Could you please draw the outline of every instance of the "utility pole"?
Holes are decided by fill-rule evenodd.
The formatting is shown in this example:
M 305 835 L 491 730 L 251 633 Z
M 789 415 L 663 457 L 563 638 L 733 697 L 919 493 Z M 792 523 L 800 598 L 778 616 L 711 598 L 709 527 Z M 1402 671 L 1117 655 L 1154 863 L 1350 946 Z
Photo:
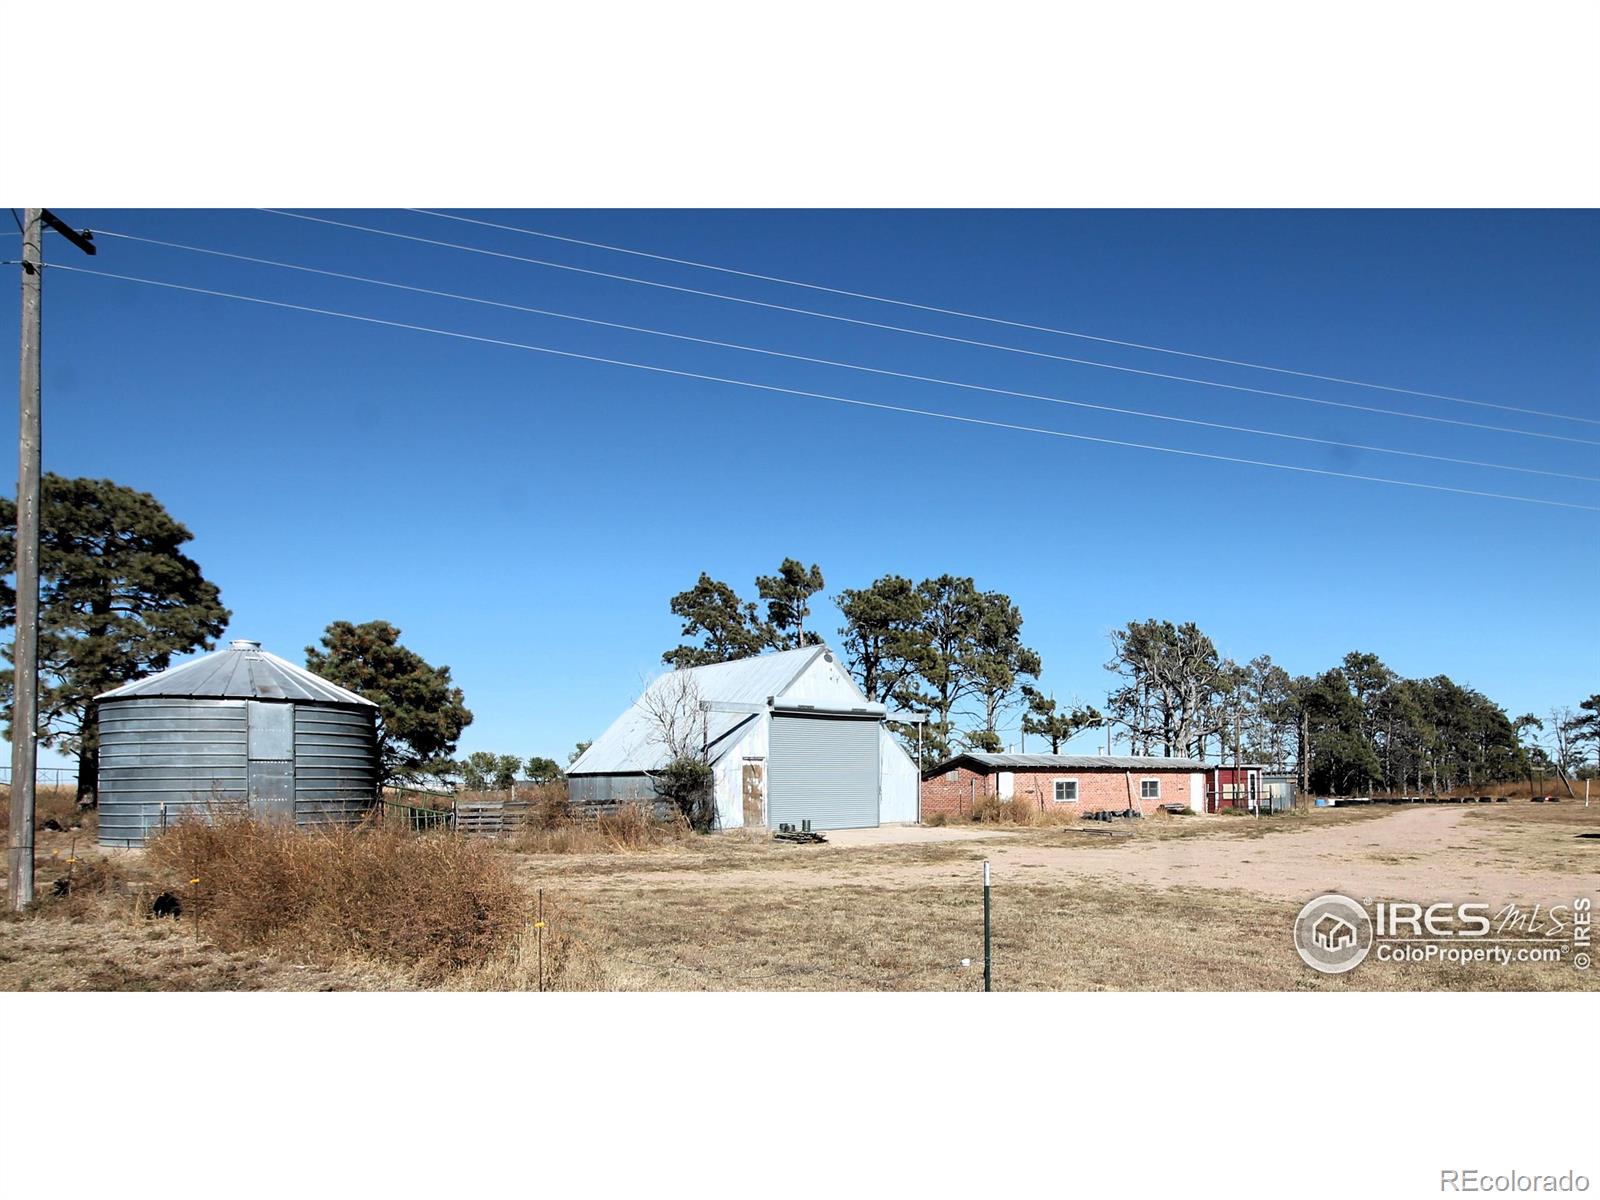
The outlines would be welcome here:
M 89 255 L 97 253 L 90 233 L 72 230 L 46 209 L 28 208 L 24 222 L 21 261 L 21 327 L 19 393 L 20 412 L 16 550 L 16 628 L 13 653 L 15 670 L 12 736 L 11 812 L 8 845 L 8 897 L 11 909 L 20 911 L 34 900 L 34 839 L 38 706 L 38 624 L 41 481 L 41 352 L 43 237 L 46 227 L 60 233 Z
M 1235 754 L 1234 783 L 1237 795 L 1242 795 L 1246 797 L 1252 816 L 1259 817 L 1259 805 L 1255 796 L 1251 794 L 1249 789 L 1242 780 L 1242 733 L 1240 715 L 1235 711 L 1235 735 L 1234 744 Z

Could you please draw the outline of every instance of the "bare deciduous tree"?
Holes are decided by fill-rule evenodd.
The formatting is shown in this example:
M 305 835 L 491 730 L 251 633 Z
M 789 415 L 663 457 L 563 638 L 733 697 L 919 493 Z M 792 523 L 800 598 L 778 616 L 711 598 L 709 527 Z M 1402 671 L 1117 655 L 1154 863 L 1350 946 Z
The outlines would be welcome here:
M 693 673 L 686 669 L 662 676 L 644 690 L 639 703 L 651 726 L 653 741 L 664 749 L 669 760 L 684 758 L 704 758 L 708 727 L 708 715 L 702 708 L 702 695 Z
M 659 678 L 641 694 L 639 704 L 651 726 L 652 741 L 664 749 L 666 761 L 662 767 L 647 773 L 658 795 L 678 808 L 694 828 L 705 831 L 716 824 L 714 775 L 707 759 L 709 717 L 696 679 L 691 671 L 681 670 Z

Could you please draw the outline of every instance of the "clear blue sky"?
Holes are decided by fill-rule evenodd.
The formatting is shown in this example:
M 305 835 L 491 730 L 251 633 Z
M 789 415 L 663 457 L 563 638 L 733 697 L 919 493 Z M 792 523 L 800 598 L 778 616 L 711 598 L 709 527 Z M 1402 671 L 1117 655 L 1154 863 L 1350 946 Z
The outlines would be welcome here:
M 1404 675 L 1450 674 L 1517 712 L 1573 703 L 1600 687 L 1600 514 L 1197 460 L 842 406 L 55 271 L 45 298 L 45 467 L 66 475 L 104 476 L 155 493 L 196 535 L 191 548 L 235 615 L 229 631 L 296 660 L 330 620 L 390 619 L 428 660 L 449 665 L 476 717 L 461 747 L 558 757 L 611 721 L 679 636 L 666 601 L 705 570 L 754 598 L 753 578 L 789 555 L 822 564 L 830 594 L 885 574 L 961 573 L 1016 598 L 1056 695 L 1103 699 L 1108 630 L 1130 619 L 1193 620 L 1239 660 L 1265 651 L 1294 673 L 1325 669 L 1350 650 L 1372 651 Z M 844 288 L 1115 337 L 1517 406 L 1600 416 L 1600 218 L 1591 212 L 541 212 L 477 214 L 513 224 Z M 885 368 L 1315 436 L 1600 476 L 1596 447 L 1395 418 L 1133 376 L 736 305 L 249 212 L 67 211 L 72 223 Z M 799 364 L 103 238 L 92 263 L 53 237 L 47 255 L 65 263 L 750 380 L 1101 436 L 1597 505 L 1600 485 L 1226 433 Z M 398 212 L 323 214 L 413 234 L 967 337 L 1270 389 L 1598 440 L 1599 427 L 1238 369 L 856 301 Z M 0 299 L 0 329 L 16 328 L 15 278 Z M 816 624 L 832 639 L 839 617 L 825 603 Z

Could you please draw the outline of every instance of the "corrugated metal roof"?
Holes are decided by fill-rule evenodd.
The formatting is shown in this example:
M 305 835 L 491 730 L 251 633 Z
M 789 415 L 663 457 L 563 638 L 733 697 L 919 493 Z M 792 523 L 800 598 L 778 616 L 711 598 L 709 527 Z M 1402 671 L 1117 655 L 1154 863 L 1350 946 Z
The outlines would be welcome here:
M 685 676 L 691 677 L 701 700 L 726 704 L 765 704 L 769 697 L 780 696 L 818 656 L 832 653 L 826 646 L 814 646 L 666 673 L 656 678 L 635 703 L 612 723 L 568 769 L 568 774 L 631 774 L 655 770 L 666 765 L 666 752 L 645 706 L 646 697 L 661 694 L 673 681 Z M 755 714 L 711 711 L 706 713 L 706 739 L 713 762 L 718 756 L 718 745 Z
M 260 648 L 258 641 L 235 640 L 224 649 L 101 694 L 97 701 L 138 697 L 168 697 L 304 701 L 376 707 L 372 702 Z
M 1152 756 L 1064 755 L 972 752 L 957 755 L 936 766 L 930 774 L 964 761 L 998 769 L 1133 770 L 1152 770 L 1197 771 L 1207 769 L 1212 765 L 1188 758 Z

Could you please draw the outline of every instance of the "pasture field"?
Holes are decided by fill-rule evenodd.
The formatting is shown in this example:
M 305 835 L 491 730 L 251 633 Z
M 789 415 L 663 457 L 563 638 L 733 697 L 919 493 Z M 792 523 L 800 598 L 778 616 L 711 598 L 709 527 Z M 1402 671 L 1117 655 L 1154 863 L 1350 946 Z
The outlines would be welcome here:
M 545 989 L 562 990 L 979 990 L 982 985 L 982 861 L 992 863 L 995 990 L 1361 991 L 1366 990 L 1600 990 L 1600 969 L 1577 969 L 1568 928 L 1561 961 L 1490 964 L 1366 962 L 1344 976 L 1319 975 L 1300 962 L 1289 935 L 1300 905 L 1327 890 L 1364 900 L 1471 901 L 1569 921 L 1575 899 L 1600 900 L 1600 836 L 1600 805 L 1521 803 L 1305 810 L 1270 818 L 1157 816 L 1136 822 L 1015 827 L 989 824 L 835 832 L 826 845 L 786 845 L 753 833 L 520 839 L 422 850 L 391 834 L 382 853 L 355 841 L 327 850 L 342 876 L 297 842 L 224 896 L 199 900 L 177 920 L 147 916 L 150 896 L 184 884 L 175 851 L 97 851 L 91 827 L 39 833 L 39 903 L 31 913 L 0 922 L 0 989 L 192 990 Z M 366 896 L 400 914 L 425 904 L 453 914 L 444 929 L 375 927 Z M 461 883 L 421 889 L 385 876 L 435 861 Z M 412 948 L 446 934 L 467 948 L 447 962 Z M 217 866 L 192 869 L 220 881 L 228 853 L 211 846 Z M 79 880 L 65 897 L 53 885 L 71 869 Z M 482 921 L 468 937 L 460 922 Z

